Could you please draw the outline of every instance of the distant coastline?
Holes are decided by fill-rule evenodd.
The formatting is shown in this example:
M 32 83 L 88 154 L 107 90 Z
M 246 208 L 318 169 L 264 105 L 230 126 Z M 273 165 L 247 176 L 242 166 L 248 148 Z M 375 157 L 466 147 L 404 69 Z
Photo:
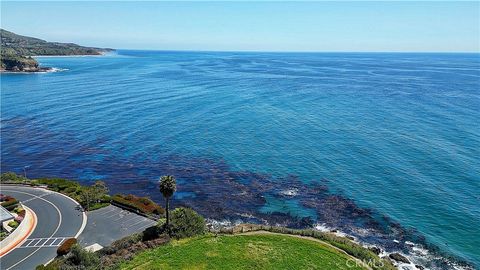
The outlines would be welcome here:
M 18 35 L 0 28 L 2 50 L 1 53 L 1 63 L 0 72 L 5 73 L 27 73 L 50 72 L 55 70 L 51 67 L 42 67 L 35 58 L 42 57 L 61 57 L 84 56 L 103 56 L 109 52 L 114 51 L 114 49 L 108 48 L 85 47 L 72 43 L 67 43 L 49 42 L 40 39 Z

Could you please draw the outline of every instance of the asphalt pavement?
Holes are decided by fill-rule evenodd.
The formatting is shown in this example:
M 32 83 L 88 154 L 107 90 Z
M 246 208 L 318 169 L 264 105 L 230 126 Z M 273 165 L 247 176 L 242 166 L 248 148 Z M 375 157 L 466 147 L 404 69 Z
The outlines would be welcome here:
M 98 244 L 103 247 L 109 245 L 114 241 L 135 233 L 140 232 L 147 228 L 156 224 L 156 222 L 152 220 L 112 205 L 96 210 L 87 213 L 88 219 L 87 226 L 78 239 L 80 244 L 85 247 L 89 246 L 93 244 Z

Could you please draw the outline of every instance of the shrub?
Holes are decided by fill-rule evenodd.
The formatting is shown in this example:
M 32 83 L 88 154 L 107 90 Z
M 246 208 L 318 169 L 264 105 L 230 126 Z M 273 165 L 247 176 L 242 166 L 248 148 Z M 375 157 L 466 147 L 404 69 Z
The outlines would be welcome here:
M 84 249 L 79 245 L 78 244 L 74 244 L 71 248 L 71 252 L 69 257 L 67 259 L 67 264 L 72 264 L 75 266 L 81 266 L 83 270 L 84 269 L 97 269 L 98 265 L 99 265 L 100 259 L 98 255 L 96 253 L 90 252 Z
M 20 216 L 17 216 L 17 218 L 16 216 L 14 220 L 19 223 L 21 223 L 23 221 L 24 217 Z
M 162 207 L 155 203 L 147 197 L 138 197 L 130 194 L 126 195 L 117 194 L 112 197 L 112 201 L 120 205 L 135 209 L 145 214 L 150 214 L 163 215 L 165 211 Z
M 58 256 L 62 256 L 67 254 L 71 251 L 73 244 L 74 246 L 77 242 L 77 239 L 75 238 L 69 238 L 59 246 L 57 250 L 57 254 Z
M 128 248 L 141 241 L 142 239 L 142 233 L 136 233 L 118 240 L 114 241 L 111 245 L 100 250 L 100 253 L 105 254 L 111 254 L 115 253 L 120 250 Z
M 70 186 L 70 187 L 65 188 L 64 192 L 67 193 L 76 193 L 78 189 L 77 188 L 77 187 Z
M 42 263 L 42 265 L 38 265 L 35 269 L 36 270 L 57 270 L 61 269 L 62 261 L 58 260 L 59 259 L 55 259 L 47 265 L 45 267 Z
M 14 182 L 16 183 L 23 182 L 28 179 L 25 178 L 25 177 L 18 175 L 12 172 L 7 172 L 0 175 L 0 182 Z
M 3 207 L 10 211 L 14 210 L 16 207 L 18 203 L 18 202 L 15 198 L 8 196 L 6 196 L 1 204 Z
M 101 203 L 96 203 L 92 205 L 90 205 L 89 210 L 90 211 L 96 210 L 101 208 L 106 207 L 110 205 L 110 203 L 104 202 L 99 202 Z
M 18 212 L 18 216 L 25 217 L 26 213 L 27 212 L 23 209 L 22 209 Z
M 169 230 L 171 236 L 178 239 L 182 238 L 191 237 L 197 235 L 203 234 L 205 231 L 206 225 L 205 221 L 203 217 L 193 210 L 188 208 L 176 208 L 172 213 L 170 225 Z
M 8 225 L 9 226 L 13 228 L 17 228 L 19 224 L 20 223 L 15 220 L 13 220 L 9 222 Z
M 159 237 L 162 231 L 159 227 L 155 226 L 153 226 L 146 228 L 143 232 L 142 237 L 142 241 L 147 241 L 155 239 Z

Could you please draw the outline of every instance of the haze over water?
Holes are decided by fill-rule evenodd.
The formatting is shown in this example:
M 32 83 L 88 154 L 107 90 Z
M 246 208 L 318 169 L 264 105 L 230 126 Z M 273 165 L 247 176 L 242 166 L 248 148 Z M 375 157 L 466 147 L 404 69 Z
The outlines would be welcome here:
M 480 138 L 480 54 L 292 53 L 267 53 L 119 51 L 116 56 L 40 58 L 42 65 L 66 69 L 60 72 L 39 74 L 1 74 L 2 171 L 22 172 L 25 165 L 29 177 L 55 176 L 78 179 L 87 183 L 98 178 L 106 181 L 114 192 L 132 192 L 162 201 L 156 189 L 156 182 L 161 174 L 172 173 L 178 176 L 180 192 L 176 196 L 177 204 L 186 204 L 213 218 L 220 218 L 211 213 L 223 213 L 230 219 L 262 219 L 274 212 L 301 218 L 310 217 L 315 224 L 361 226 L 355 219 L 358 210 L 350 204 L 343 208 L 353 221 L 337 221 L 334 213 L 315 204 L 315 194 L 301 194 L 310 188 L 328 188 L 328 193 L 352 199 L 359 208 L 372 210 L 371 216 L 387 216 L 407 231 L 413 230 L 444 251 L 480 266 Z

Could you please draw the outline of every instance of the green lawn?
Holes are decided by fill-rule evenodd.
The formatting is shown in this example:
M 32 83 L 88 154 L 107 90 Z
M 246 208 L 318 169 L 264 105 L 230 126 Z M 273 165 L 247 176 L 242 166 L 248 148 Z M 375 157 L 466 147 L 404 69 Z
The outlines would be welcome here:
M 286 235 L 268 234 L 254 234 L 250 235 L 224 235 L 216 237 L 212 235 L 175 241 L 167 245 L 151 250 L 139 253 L 133 260 L 122 264 L 121 269 L 303 269 L 347 269 L 351 270 L 364 268 L 353 266 L 354 262 L 346 255 L 322 243 L 306 239 Z

